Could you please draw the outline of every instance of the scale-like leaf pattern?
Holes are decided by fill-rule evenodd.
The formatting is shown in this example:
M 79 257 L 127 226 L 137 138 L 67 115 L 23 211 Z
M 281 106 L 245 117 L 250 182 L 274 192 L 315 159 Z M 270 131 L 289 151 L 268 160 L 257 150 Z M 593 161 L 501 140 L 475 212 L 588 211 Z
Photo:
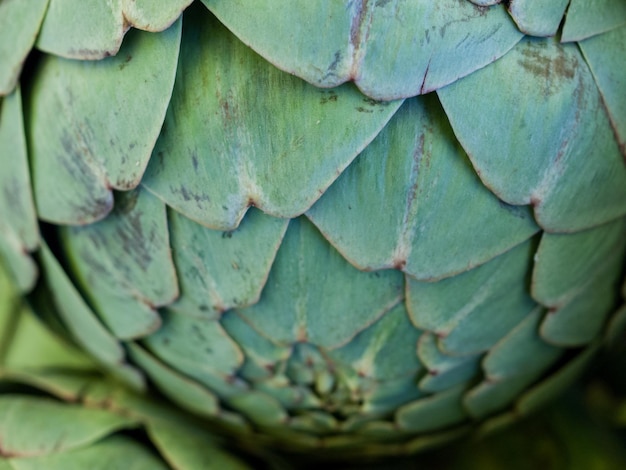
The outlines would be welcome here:
M 357 0 L 333 2 L 215 0 L 158 2 L 150 0 L 52 0 L 34 3 L 28 14 L 13 0 L 3 1 L 0 10 L 16 18 L 0 35 L 15 41 L 9 50 L 0 43 L 0 76 L 0 353 L 0 409 L 5 390 L 43 391 L 124 423 L 94 434 L 79 426 L 59 435 L 43 421 L 53 415 L 65 431 L 64 405 L 49 414 L 34 398 L 30 419 L 7 418 L 0 445 L 16 453 L 15 441 L 32 425 L 39 456 L 2 455 L 0 468 L 95 468 L 120 461 L 147 468 L 246 467 L 219 449 L 206 429 L 214 423 L 261 458 L 271 449 L 347 459 L 415 452 L 453 439 L 478 426 L 486 433 L 527 414 L 573 383 L 605 338 L 615 341 L 625 320 L 626 180 L 621 59 L 624 46 L 623 7 L 614 0 L 545 2 L 481 0 Z M 178 408 L 151 401 L 148 389 L 154 386 Z M 142 396 L 113 384 L 103 374 L 140 391 Z
M 379 103 L 365 97 L 349 86 L 333 91 L 320 90 L 280 71 L 263 61 L 235 38 L 206 12 L 200 11 L 186 22 L 176 84 L 162 133 L 158 141 L 143 184 L 168 204 L 188 217 L 214 229 L 231 230 L 237 227 L 249 206 L 256 206 L 265 212 L 278 217 L 294 217 L 306 211 L 385 124 L 401 103 Z
M 353 79 L 361 91 L 375 99 L 387 100 L 408 97 L 434 90 L 487 65 L 508 52 L 522 37 L 501 5 L 485 10 L 466 1 L 450 0 L 414 0 L 333 2 L 323 5 L 318 2 L 283 0 L 232 0 L 227 2 L 216 0 L 203 0 L 204 4 L 231 30 L 245 43 L 280 68 L 318 86 L 333 87 Z
M 462 149 L 454 140 L 452 132 L 434 96 L 407 101 L 381 133 L 307 214 L 334 246 L 357 267 L 369 270 L 391 268 L 401 269 L 413 277 L 423 280 L 433 280 L 457 274 L 487 261 L 527 239 L 538 230 L 529 208 L 511 206 L 503 203 L 483 186 Z
M 467 152 L 483 183 L 503 200 L 511 204 L 533 204 L 538 223 L 547 230 L 561 232 L 576 231 L 607 222 L 626 213 L 626 168 L 594 79 L 576 45 L 561 45 L 551 40 L 541 41 L 526 39 L 499 61 L 448 87 L 437 91 L 456 135 Z

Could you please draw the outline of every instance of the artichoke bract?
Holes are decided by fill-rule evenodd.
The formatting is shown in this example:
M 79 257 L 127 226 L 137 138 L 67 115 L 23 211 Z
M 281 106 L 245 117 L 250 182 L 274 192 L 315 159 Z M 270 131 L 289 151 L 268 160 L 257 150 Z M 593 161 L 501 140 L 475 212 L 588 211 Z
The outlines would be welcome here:
M 247 0 L 157 1 L 5 0 L 0 4 L 0 257 L 22 293 L 46 291 L 55 311 L 48 316 L 108 373 L 137 390 L 152 386 L 179 406 L 242 437 L 283 450 L 337 456 L 409 453 L 448 441 L 477 426 L 492 430 L 533 411 L 572 383 L 620 319 L 609 322 L 626 297 L 626 100 L 626 4 L 618 1 L 524 1 L 412 0 L 331 2 Z
M 129 468 L 138 469 L 213 469 L 244 470 L 250 467 L 226 449 L 223 441 L 207 432 L 195 419 L 164 403 L 133 391 L 104 376 L 95 362 L 60 335 L 56 328 L 42 320 L 52 314 L 46 293 L 38 292 L 31 303 L 19 296 L 16 284 L 10 280 L 4 267 L 0 265 L 0 437 L 0 468 L 9 470 L 48 469 L 52 470 Z

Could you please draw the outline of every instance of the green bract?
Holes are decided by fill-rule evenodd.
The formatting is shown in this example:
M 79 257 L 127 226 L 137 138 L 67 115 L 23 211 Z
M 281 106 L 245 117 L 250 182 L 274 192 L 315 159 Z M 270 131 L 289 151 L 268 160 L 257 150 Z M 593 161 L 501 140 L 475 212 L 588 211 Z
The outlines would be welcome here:
M 44 324 L 40 317 L 48 317 L 45 292 L 39 291 L 37 296 L 42 304 L 30 304 L 19 298 L 16 286 L 11 283 L 4 268 L 0 264 L 0 437 L 0 470 L 31 470 L 103 469 L 122 468 L 156 470 L 173 468 L 185 470 L 213 469 L 218 470 L 242 470 L 251 468 L 224 449 L 223 441 L 207 433 L 197 421 L 156 400 L 137 394 L 102 376 L 92 360 Z
M 626 66 L 626 10 L 621 0 L 528 2 L 413 0 L 331 2 L 246 0 L 144 1 L 48 0 L 25 8 L 17 0 L 3 0 L 0 7 L 0 258 L 17 287 L 6 302 L 20 302 L 20 294 L 45 307 L 44 319 L 90 354 L 89 363 L 138 391 L 154 388 L 205 423 L 217 423 L 242 441 L 318 457 L 342 457 L 409 453 L 443 443 L 479 426 L 488 431 L 529 413 L 573 383 L 610 331 L 614 338 L 625 318 L 621 297 L 626 256 Z M 165 430 L 153 442 L 183 456 L 195 455 L 176 434 Z M 1 396 L 0 408 L 28 407 L 20 399 Z M 127 445 L 115 437 L 101 445 Z M 27 366 L 14 374 L 31 377 Z

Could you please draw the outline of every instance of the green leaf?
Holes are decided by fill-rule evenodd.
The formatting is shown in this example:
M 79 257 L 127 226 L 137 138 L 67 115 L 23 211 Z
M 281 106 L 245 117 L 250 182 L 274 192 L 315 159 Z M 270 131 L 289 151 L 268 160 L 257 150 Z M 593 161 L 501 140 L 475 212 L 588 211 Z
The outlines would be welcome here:
M 338 422 L 331 414 L 320 412 L 312 411 L 304 415 L 297 415 L 290 419 L 289 426 L 295 430 L 315 434 L 322 434 L 338 430 Z
M 400 428 L 416 432 L 425 431 L 432 431 L 447 427 L 461 422 L 467 419 L 467 414 L 461 404 L 461 399 L 466 390 L 464 384 L 442 392 L 416 401 L 400 407 L 396 413 L 396 420 L 397 424 Z
M 26 108 L 28 119 L 27 126 L 36 202 L 40 218 L 57 223 L 84 224 L 104 217 L 111 209 L 113 202 L 111 188 L 126 190 L 138 186 L 162 125 L 174 81 L 180 41 L 181 21 L 165 32 L 158 34 L 135 32 L 129 34 L 118 56 L 94 62 L 75 61 L 46 56 L 39 65 Z M 98 18 L 94 10 L 90 10 L 88 17 Z
M 210 320 L 183 315 L 165 309 L 161 311 L 163 323 L 160 329 L 148 337 L 144 341 L 149 350 L 173 368 L 201 382 L 220 395 L 228 395 L 247 388 L 246 384 L 236 378 L 236 373 L 243 362 L 244 356 L 236 342 L 232 340 L 217 320 Z
M 159 389 L 178 405 L 202 416 L 215 416 L 219 410 L 217 397 L 205 388 L 180 374 L 163 364 L 142 348 L 135 344 L 128 344 L 129 355 L 146 373 Z
M 33 0 L 26 2 L 19 0 L 3 0 L 0 4 L 0 95 L 6 95 L 12 92 L 17 84 L 24 62 L 34 44 L 48 5 L 48 0 Z
M 173 426 L 160 423 L 147 426 L 149 435 L 161 453 L 173 468 L 184 470 L 246 470 L 251 468 L 233 455 L 222 450 L 217 445 L 214 437 L 200 429 L 195 429 L 188 426 Z
M 165 204 L 144 190 L 135 190 L 117 194 L 114 210 L 106 219 L 86 226 L 68 227 L 61 230 L 61 241 L 80 285 L 96 311 L 118 339 L 128 339 L 144 336 L 156 330 L 161 323 L 156 308 L 168 305 L 178 297 L 177 277 L 171 254 Z
M 445 444 L 458 439 L 467 433 L 469 429 L 467 426 L 457 427 L 436 433 L 431 433 L 417 437 L 412 439 L 403 446 L 407 453 L 417 453 L 426 449 L 430 449 L 443 446 Z
M 489 349 L 535 308 L 535 304 L 527 292 L 526 280 L 529 273 L 534 252 L 534 243 L 528 241 L 485 264 L 457 276 L 433 283 L 420 282 L 408 278 L 407 295 L 407 307 L 413 323 L 420 328 L 435 333 L 438 337 L 439 347 L 446 353 L 460 355 L 475 354 Z
M 70 369 L 80 371 L 89 371 L 94 369 L 94 362 L 82 353 L 74 346 L 55 334 L 26 306 L 22 305 L 15 313 L 16 319 L 10 331 L 10 337 L 6 344 L 2 344 L 2 349 L 7 348 L 1 360 L 1 366 L 4 372 L 31 372 L 35 374 L 46 369 Z
M 607 264 L 607 268 L 596 274 L 591 282 L 585 286 L 584 290 L 574 297 L 567 303 L 551 311 L 544 321 L 541 326 L 541 335 L 548 341 L 555 344 L 566 346 L 582 346 L 593 340 L 602 330 L 609 315 L 614 312 L 618 297 L 616 289 L 621 278 L 623 263 L 620 262 L 626 252 L 623 248 L 619 253 L 622 258 L 618 257 L 611 259 Z
M 367 273 L 359 271 L 350 265 L 332 248 L 306 219 L 296 219 L 291 222 L 275 261 L 260 301 L 252 306 L 238 310 L 239 314 L 259 332 L 276 343 L 285 345 L 300 341 L 307 341 L 325 348 L 336 347 L 346 343 L 384 314 L 401 299 L 403 283 L 400 273 L 392 271 L 371 272 Z
M 7 352 L 13 339 L 14 333 L 19 315 L 19 292 L 16 287 L 15 283 L 5 268 L 0 258 L 0 370 L 4 368 Z
M 287 227 L 288 220 L 270 217 L 255 209 L 251 209 L 236 230 L 225 232 L 211 230 L 192 221 L 174 211 L 170 211 L 169 215 L 173 254 L 181 288 L 181 296 L 170 308 L 176 312 L 200 317 L 215 318 L 221 313 L 231 308 L 247 306 L 258 301 L 270 269 Z
M 398 409 L 398 407 L 424 396 L 425 394 L 415 386 L 416 381 L 422 374 L 422 369 L 411 370 L 407 367 L 402 375 L 398 375 L 400 366 L 386 376 L 380 369 L 376 373 L 376 377 L 364 376 L 347 367 L 340 370 L 337 380 L 341 386 L 336 388 L 332 394 L 336 395 L 335 402 L 339 403 L 338 411 L 348 418 L 339 422 L 339 427 L 345 432 L 354 431 L 365 434 L 368 428 L 376 423 L 390 424 L 388 420 L 391 413 Z M 387 350 L 377 357 L 375 362 L 380 365 L 384 363 Z M 415 367 L 416 361 L 412 361 L 411 366 Z M 400 430 L 399 435 L 405 432 Z M 356 362 L 357 366 L 362 365 Z M 392 433 L 387 437 L 392 437 Z
M 279 402 L 282 407 L 288 410 L 293 410 L 306 413 L 298 417 L 295 422 L 289 421 L 289 426 L 295 430 L 304 430 L 308 432 L 324 432 L 335 431 L 339 428 L 337 420 L 322 411 L 316 411 L 324 408 L 325 400 L 316 396 L 317 390 L 313 387 L 317 384 L 315 382 L 304 384 L 296 382 L 290 383 L 288 377 L 278 374 L 272 378 L 254 384 L 254 389 L 267 395 Z M 318 371 L 316 378 L 329 376 L 327 370 Z M 276 430 L 280 432 L 285 432 L 287 428 Z M 308 414 L 314 412 L 314 417 Z M 302 366 L 301 362 L 295 366 Z
M 539 2 L 532 0 L 516 0 L 508 4 L 509 12 L 521 31 L 529 35 L 538 36 L 553 36 L 556 34 L 570 0 L 552 0 L 548 2 Z
M 89 408 L 103 409 L 132 418 L 143 425 L 150 422 L 162 421 L 173 422 L 185 421 L 187 415 L 168 405 L 159 398 L 140 392 L 134 391 L 116 381 L 101 377 L 90 381 L 83 389 L 80 398 L 82 405 Z
M 436 393 L 444 391 L 461 383 L 465 383 L 476 376 L 479 371 L 481 355 L 459 356 L 449 356 L 439 349 L 436 335 L 429 333 L 424 333 L 420 338 L 417 344 L 417 354 L 419 358 L 428 370 L 428 374 L 423 377 L 419 382 L 418 386 L 423 392 Z
M 371 326 L 362 332 L 344 346 L 328 353 L 329 357 L 336 361 L 338 367 L 343 367 L 350 370 L 356 370 L 359 376 L 370 377 L 382 382 L 406 375 L 417 376 L 423 369 L 417 354 L 410 355 L 422 333 L 411 324 L 405 307 L 402 303 L 388 312 Z
M 503 200 L 511 204 L 533 204 L 538 224 L 550 231 L 575 231 L 604 223 L 626 213 L 626 168 L 595 82 L 578 48 L 572 44 L 561 45 L 552 40 L 525 39 L 501 60 L 437 92 L 457 137 L 467 152 L 482 181 Z
M 528 239 L 538 229 L 529 210 L 504 204 L 483 186 L 462 149 L 457 143 L 435 96 L 408 100 L 385 128 L 307 214 L 329 241 L 352 263 L 361 269 L 370 270 L 396 267 L 421 280 L 433 280 L 466 271 L 491 259 Z
M 245 354 L 245 361 L 239 373 L 243 379 L 253 382 L 270 378 L 275 374 L 282 369 L 282 364 L 287 361 L 291 353 L 291 348 L 288 346 L 280 346 L 271 341 L 271 339 L 262 335 L 253 328 L 235 311 L 229 311 L 222 316 L 220 321 L 223 327 L 231 337 L 239 346 Z
M 145 447 L 130 439 L 122 437 L 112 437 L 90 446 L 64 453 L 60 453 L 34 458 L 25 458 L 9 459 L 10 470 L 83 470 L 87 469 L 94 470 L 169 470 L 166 465 Z
M 426 0 L 334 2 L 323 5 L 305 1 L 281 0 L 233 0 L 229 1 L 203 0 L 204 4 L 233 32 L 262 56 L 282 69 L 303 78 L 316 86 L 333 87 L 352 79 L 365 94 L 374 98 L 387 100 L 411 96 L 434 90 L 487 65 L 506 53 L 522 36 L 501 6 L 484 10 L 466 1 L 444 0 L 433 2 Z
M 39 242 L 39 233 L 32 195 L 22 112 L 21 92 L 19 88 L 0 102 L 0 166 L 2 170 L 0 174 L 0 253 L 20 290 L 25 292 L 33 287 L 39 271 L 27 253 L 36 249 Z M 2 12 L 4 4 L 0 4 L 0 19 Z
M 5 227 L 0 226 L 0 259 L 6 263 L 11 272 L 11 276 L 14 281 L 19 284 L 21 292 L 28 292 L 33 287 L 38 275 L 38 269 L 28 253 L 22 250 L 21 240 L 18 240 L 12 232 L 7 231 L 3 234 L 2 232 Z
M 76 59 L 100 59 L 114 55 L 118 52 L 125 32 L 125 23 L 121 8 L 122 0 L 51 0 L 38 37 L 37 46 L 40 50 L 64 57 Z
M 599 344 L 596 342 L 587 347 L 580 352 L 564 366 L 559 369 L 544 379 L 522 395 L 516 402 L 516 410 L 523 415 L 528 415 L 567 390 L 577 380 L 587 367 L 599 348 Z
M 284 427 L 288 420 L 288 414 L 278 401 L 267 394 L 257 391 L 247 391 L 249 392 L 234 396 L 229 399 L 229 405 L 249 418 L 255 424 L 262 427 L 266 426 L 275 427 Z
M 559 357 L 562 349 L 546 344 L 538 333 L 538 327 L 545 314 L 544 310 L 539 307 L 525 318 L 488 352 L 482 362 L 482 366 L 488 380 L 497 380 L 504 379 L 513 375 L 520 375 L 532 373 L 537 374 Z
M 603 33 L 626 23 L 626 4 L 621 0 L 570 0 L 570 5 L 568 9 L 563 29 L 561 40 L 564 42 L 575 41 L 579 41 L 595 35 Z
M 39 398 L 15 395 L 1 395 L 0 400 L 0 435 L 2 435 L 1 454 L 5 456 L 19 457 L 28 457 L 64 451 L 90 444 L 119 429 L 130 427 L 136 424 L 132 419 L 126 418 L 107 411 L 74 406 Z
M 81 396 L 85 388 L 98 374 L 97 369 L 89 372 L 81 371 L 74 371 L 63 368 L 59 369 L 53 367 L 42 369 L 30 369 L 12 370 L 6 373 L 3 378 L 11 384 L 19 384 L 31 386 L 64 400 L 71 401 L 78 400 Z
M 623 93 L 626 88 L 626 68 L 622 66 L 624 54 L 624 44 L 626 44 L 626 25 L 603 34 L 578 43 L 595 79 L 603 99 L 603 103 L 606 107 L 622 153 L 626 159 L 626 102 L 623 98 Z
M 193 0 L 168 0 L 164 2 L 159 2 L 152 0 L 122 0 L 125 21 L 131 24 L 133 27 L 153 32 L 161 31 L 167 28 L 179 17 L 182 12 Z
M 538 335 L 538 328 L 544 313 L 543 309 L 538 308 L 530 314 L 516 327 L 493 347 L 486 355 L 482 363 L 485 376 L 481 382 L 467 392 L 463 401 L 464 405 L 470 414 L 475 417 L 480 418 L 506 407 L 526 388 L 538 379 L 562 355 L 562 349 L 548 344 Z
M 253 205 L 274 216 L 293 217 L 307 210 L 355 157 L 377 134 L 401 103 L 379 103 L 365 97 L 349 86 L 333 91 L 320 90 L 271 66 L 246 47 L 205 11 L 194 11 L 186 17 L 181 54 L 175 88 L 162 133 L 144 179 L 144 185 L 171 206 L 193 220 L 218 230 L 232 230 L 238 225 L 249 206 Z
M 98 60 L 118 54 L 125 34 L 131 27 L 153 32 L 162 31 L 172 25 L 192 0 L 169 0 L 165 2 L 157 2 L 150 0 L 50 0 L 50 6 L 45 17 L 36 46 L 41 50 L 61 57 L 84 60 Z
M 46 276 L 47 284 L 52 292 L 52 300 L 57 310 L 58 315 L 69 332 L 78 345 L 98 361 L 106 370 L 120 381 L 137 390 L 142 390 L 145 385 L 141 373 L 131 366 L 124 363 L 124 352 L 120 344 L 110 332 L 105 328 L 74 286 L 55 256 L 44 242 L 41 247 L 41 260 Z
M 324 374 L 329 371 L 329 362 L 325 355 L 322 355 L 322 351 L 315 345 L 309 343 L 301 342 L 293 345 L 292 350 L 285 369 L 285 374 L 288 379 L 297 384 L 305 386 L 311 386 L 318 385 L 317 388 L 320 388 L 320 393 L 332 389 L 332 385 L 319 387 L 319 385 L 315 383 L 319 377 L 320 373 Z
M 539 302 L 548 307 L 555 308 L 562 306 L 579 294 L 598 278 L 600 274 L 608 269 L 617 274 L 621 271 L 620 261 L 626 247 L 626 218 L 622 218 L 592 229 L 572 234 L 543 234 L 536 255 L 532 278 L 532 296 Z M 613 289 L 617 292 L 616 285 Z

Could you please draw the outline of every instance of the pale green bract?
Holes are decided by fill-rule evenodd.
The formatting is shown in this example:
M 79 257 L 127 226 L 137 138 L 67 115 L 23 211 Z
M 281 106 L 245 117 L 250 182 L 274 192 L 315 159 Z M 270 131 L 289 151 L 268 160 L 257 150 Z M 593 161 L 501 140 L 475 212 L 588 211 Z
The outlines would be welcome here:
M 336 2 L 217 0 L 163 2 L 52 0 L 34 3 L 28 12 L 16 0 L 1 0 L 0 11 L 0 260 L 14 283 L 5 308 L 12 310 L 26 294 L 46 322 L 89 354 L 71 366 L 101 371 L 139 393 L 159 393 L 181 408 L 249 446 L 326 459 L 411 453 L 444 443 L 474 429 L 493 430 L 530 413 L 573 384 L 608 335 L 614 338 L 625 322 L 623 277 L 626 255 L 626 109 L 622 98 L 626 77 L 626 9 L 618 0 L 533 2 L 392 0 Z M 96 436 L 76 446 L 116 453 L 116 445 L 135 453 L 117 428 L 144 427 L 171 466 L 175 458 L 202 459 L 201 441 L 152 424 L 147 410 L 139 419 L 121 422 L 84 418 Z M 62 397 L 79 385 L 67 376 L 34 373 L 48 339 L 27 355 L 27 341 L 6 339 L 24 362 L 7 375 Z M 32 398 L 0 396 L 0 410 L 23 409 Z M 54 436 L 32 436 L 48 446 Z

